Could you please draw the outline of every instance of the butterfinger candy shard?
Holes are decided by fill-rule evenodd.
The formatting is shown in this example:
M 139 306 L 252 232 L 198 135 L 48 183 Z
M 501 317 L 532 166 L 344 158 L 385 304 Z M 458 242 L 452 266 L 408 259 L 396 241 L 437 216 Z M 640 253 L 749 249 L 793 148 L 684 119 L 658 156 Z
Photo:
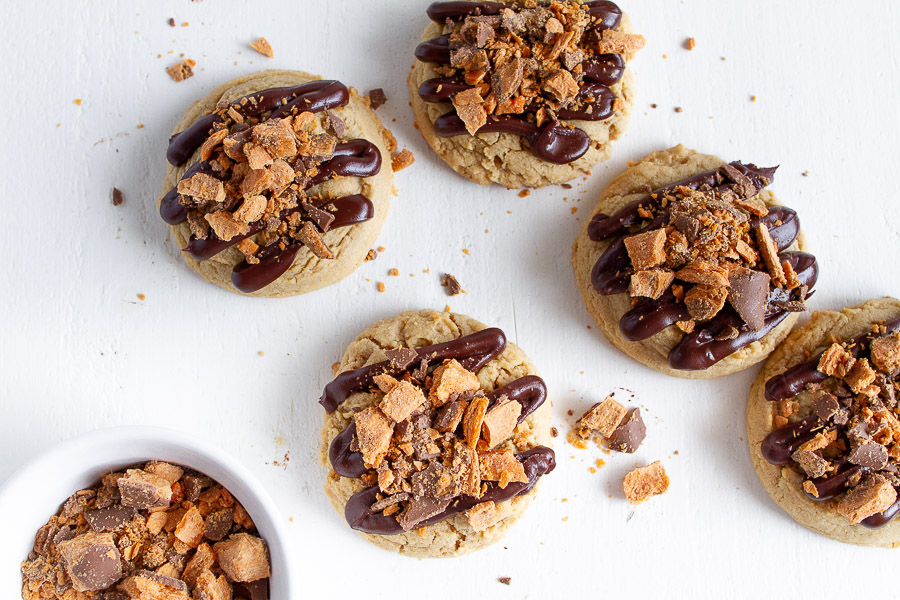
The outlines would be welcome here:
M 646 466 L 638 468 L 628 473 L 623 480 L 623 489 L 627 499 L 633 505 L 640 504 L 653 496 L 665 493 L 669 486 L 670 481 L 661 462 L 657 461 Z
M 168 480 L 161 476 L 135 469 L 128 469 L 124 477 L 119 479 L 117 483 L 121 498 L 122 505 L 139 509 L 146 509 L 168 507 L 172 497 L 172 488 Z
M 384 373 L 373 376 L 373 381 L 383 393 L 387 393 L 394 389 L 400 382 L 391 375 Z
M 311 222 L 305 222 L 297 234 L 298 239 L 320 259 L 333 259 L 334 255 L 330 248 L 326 245 L 321 236 Z
M 379 405 L 383 413 L 396 423 L 404 420 L 411 415 L 413 411 L 423 404 L 426 400 L 425 396 L 419 388 L 406 381 L 399 381 L 391 390 L 387 392 L 380 402 Z
M 478 453 L 478 459 L 481 479 L 485 481 L 497 481 L 499 486 L 502 490 L 511 482 L 527 483 L 528 479 L 524 471 L 524 467 L 511 450 L 505 449 L 503 450 L 492 450 Z
M 791 458 L 801 467 L 808 477 L 814 479 L 822 476 L 826 473 L 830 463 L 817 453 L 812 451 L 800 449 L 791 454 Z
M 363 455 L 365 464 L 371 468 L 375 468 L 381 461 L 389 449 L 394 426 L 392 422 L 382 411 L 375 407 L 370 407 L 354 414 L 354 421 L 356 425 L 359 448 Z
M 464 368 L 458 361 L 452 359 L 434 371 L 432 384 L 429 394 L 429 398 L 432 402 L 433 406 L 437 407 L 446 403 L 454 393 L 461 394 L 479 390 L 480 386 L 477 376 Z
M 584 440 L 596 433 L 606 438 L 611 436 L 627 414 L 627 409 L 609 396 L 601 402 L 594 405 L 586 412 L 582 416 L 576 424 L 575 433 Z
M 175 537 L 192 548 L 197 547 L 202 540 L 204 535 L 204 520 L 196 506 L 191 506 L 178 523 L 174 531 Z
M 177 185 L 177 192 L 184 196 L 189 196 L 201 200 L 208 200 L 216 202 L 221 202 L 225 200 L 226 196 L 223 182 L 210 175 L 203 173 L 197 173 L 190 178 L 180 180 Z
M 780 285 L 785 285 L 786 279 L 783 268 L 779 259 L 777 248 L 772 239 L 768 229 L 764 223 L 759 223 L 754 230 L 759 249 L 768 271 L 774 281 Z
M 201 574 L 210 569 L 216 563 L 216 557 L 209 544 L 205 543 L 199 545 L 196 551 L 186 564 L 181 578 L 192 588 L 197 585 L 197 581 Z
M 193 597 L 197 600 L 231 600 L 233 592 L 230 584 L 224 575 L 221 575 L 217 578 L 211 571 L 207 570 L 202 573 L 197 579 L 196 586 L 193 591 Z
M 855 359 L 839 344 L 835 343 L 828 348 L 823 353 L 817 366 L 817 370 L 827 375 L 842 378 L 848 373 L 855 363 Z
M 666 233 L 665 229 L 657 229 L 624 238 L 624 243 L 635 270 L 640 271 L 661 265 L 666 259 L 665 249 Z
M 484 417 L 489 401 L 485 396 L 479 396 L 472 399 L 463 417 L 463 423 L 464 439 L 470 448 L 475 448 L 480 437 Z
M 631 453 L 635 452 L 646 436 L 646 428 L 641 416 L 639 408 L 635 408 L 631 413 L 613 432 L 608 441 L 608 446 L 612 449 L 620 452 Z
M 900 369 L 900 329 L 888 335 L 874 339 L 870 344 L 870 354 L 872 362 L 877 369 L 885 373 L 890 374 Z
M 728 294 L 728 289 L 724 287 L 714 287 L 701 284 L 697 284 L 686 292 L 684 301 L 690 315 L 694 319 L 698 321 L 704 321 L 712 318 L 723 308 Z
M 851 523 L 856 524 L 873 515 L 881 513 L 892 505 L 897 500 L 897 493 L 893 485 L 881 475 L 867 475 L 858 485 L 846 493 L 837 506 L 837 511 Z
M 123 580 L 118 589 L 128 595 L 131 600 L 190 600 L 187 584 L 181 580 L 149 571 L 139 571 Z
M 250 582 L 269 577 L 271 573 L 267 546 L 261 538 L 244 533 L 239 533 L 230 536 L 226 541 L 216 543 L 213 548 L 221 568 L 232 581 L 239 582 Z
M 478 504 L 465 512 L 469 523 L 476 532 L 484 531 L 499 522 L 502 518 L 493 501 L 487 501 Z
M 58 551 L 64 562 L 67 575 L 71 579 L 73 588 L 77 591 L 82 592 L 102 590 L 108 588 L 122 577 L 122 566 L 121 557 L 114 536 L 110 533 L 86 533 L 57 544 Z
M 696 261 L 689 263 L 675 273 L 675 277 L 680 280 L 692 283 L 703 284 L 715 287 L 726 287 L 729 285 L 728 270 L 724 268 L 706 261 Z
M 659 269 L 646 269 L 648 270 L 638 271 L 633 274 L 630 279 L 629 293 L 633 297 L 646 297 L 654 299 L 658 299 L 667 290 L 674 280 L 675 276 L 671 271 Z
M 144 465 L 143 470 L 150 473 L 161 476 L 173 485 L 180 480 L 184 474 L 184 469 L 176 465 L 170 463 L 159 461 L 150 461 Z
M 483 420 L 482 429 L 482 437 L 487 445 L 488 449 L 492 449 L 507 439 L 513 432 L 518 423 L 518 419 L 522 410 L 522 406 L 519 402 L 508 400 L 503 402 L 499 402 L 486 413 Z
M 596 47 L 599 54 L 629 54 L 637 51 L 644 47 L 646 40 L 643 35 L 630 34 L 612 29 L 603 29 L 601 40 Z
M 858 358 L 855 362 L 850 370 L 844 377 L 845 382 L 849 385 L 852 391 L 857 394 L 865 393 L 868 395 L 873 395 L 870 386 L 875 381 L 876 373 L 866 358 Z M 874 395 L 878 394 L 878 388 L 874 386 Z

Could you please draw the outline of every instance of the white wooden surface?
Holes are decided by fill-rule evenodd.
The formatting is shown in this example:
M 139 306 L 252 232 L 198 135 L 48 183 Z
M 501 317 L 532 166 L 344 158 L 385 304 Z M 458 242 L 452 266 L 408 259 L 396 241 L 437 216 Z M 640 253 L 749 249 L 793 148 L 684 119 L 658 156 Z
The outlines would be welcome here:
M 898 4 L 889 0 L 626 1 L 622 3 L 649 43 L 632 66 L 640 86 L 636 110 L 626 137 L 617 143 L 614 157 L 571 190 L 545 189 L 520 199 L 514 191 L 479 187 L 455 175 L 432 155 L 412 124 L 404 82 L 425 17 L 426 1 L 381 0 L 66 2 L 9 3 L 2 24 L 3 135 L 0 188 L 6 233 L 0 241 L 0 479 L 55 441 L 97 428 L 121 424 L 161 424 L 211 438 L 254 470 L 274 495 L 299 542 L 301 572 L 310 597 L 338 591 L 381 598 L 423 589 L 432 597 L 550 598 L 572 593 L 636 597 L 689 589 L 694 597 L 813 597 L 829 591 L 884 592 L 898 554 L 841 545 L 806 531 L 787 518 L 758 486 L 744 439 L 746 393 L 757 369 L 711 383 L 666 379 L 615 352 L 589 325 L 570 267 L 570 245 L 597 193 L 633 158 L 679 143 L 727 158 L 781 166 L 772 189 L 798 212 L 822 267 L 813 307 L 829 309 L 884 294 L 900 294 L 896 264 L 900 243 L 894 172 L 898 153 Z M 633 391 L 648 420 L 649 438 L 636 454 L 607 456 L 558 443 L 559 468 L 546 481 L 534 505 L 502 543 L 469 557 L 450 561 L 417 561 L 385 553 L 358 539 L 331 507 L 321 489 L 325 471 L 317 462 L 321 410 L 316 400 L 344 346 L 368 323 L 409 308 L 447 305 L 503 328 L 538 364 L 552 392 L 555 424 L 565 433 L 577 413 L 619 386 Z M 418 160 L 396 176 L 397 196 L 378 243 L 387 250 L 338 286 L 290 300 L 245 299 L 206 284 L 184 266 L 154 205 L 162 180 L 166 139 L 187 104 L 232 77 L 268 67 L 309 70 L 366 90 L 383 86 L 390 101 L 378 112 Z M 627 469 L 658 459 L 664 462 L 673 482 L 668 494 L 631 510 L 621 494 L 620 481 Z M 182 53 L 198 62 L 196 77 L 176 85 L 163 71 Z M 454 273 L 468 293 L 448 300 L 439 284 L 440 272 Z M 246 44 L 266 35 L 277 55 L 266 60 Z M 125 191 L 126 203 L 116 209 L 109 202 L 113 185 Z M 601 455 L 608 464 L 594 475 L 587 470 Z M 687 35 L 697 39 L 692 53 L 680 47 Z M 495 581 L 500 575 L 513 577 L 509 588 Z

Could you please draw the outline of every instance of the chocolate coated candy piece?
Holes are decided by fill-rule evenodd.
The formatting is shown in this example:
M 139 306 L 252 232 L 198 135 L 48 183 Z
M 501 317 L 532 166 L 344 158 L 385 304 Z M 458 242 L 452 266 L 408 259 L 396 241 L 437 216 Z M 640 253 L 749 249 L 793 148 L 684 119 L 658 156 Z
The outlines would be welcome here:
M 852 451 L 848 457 L 848 462 L 877 470 L 883 468 L 887 464 L 888 456 L 887 449 L 882 445 L 873 441 L 862 444 Z
M 121 506 L 112 506 L 107 508 L 85 511 L 85 517 L 92 530 L 99 532 L 112 532 L 125 526 L 135 517 L 136 511 L 134 508 Z
M 729 285 L 728 300 L 751 330 L 757 331 L 765 325 L 765 310 L 770 284 L 770 276 L 764 272 L 749 270 L 745 272 L 740 270 L 733 271 L 729 279 Z
M 224 538 L 229 532 L 233 525 L 233 511 L 230 507 L 207 515 L 205 522 L 204 536 L 208 539 L 214 541 L 218 541 Z
M 118 588 L 123 591 L 133 600 L 142 600 L 146 598 L 165 600 L 189 600 L 188 587 L 184 581 L 171 577 L 161 575 L 151 571 L 141 570 L 125 579 Z
M 121 556 L 116 546 L 114 537 L 110 534 L 86 533 L 58 545 L 59 551 L 66 565 L 66 571 L 72 581 L 73 588 L 80 592 L 101 590 L 111 586 L 121 578 L 122 574 Z
M 126 476 L 119 479 L 118 485 L 123 505 L 139 509 L 169 507 L 172 495 L 171 484 L 163 477 L 140 470 L 134 469 L 126 470 Z
M 193 502 L 197 501 L 202 491 L 212 485 L 212 480 L 208 477 L 195 474 L 187 474 L 182 479 L 183 486 L 186 500 Z
M 248 600 L 269 600 L 269 580 L 266 578 L 251 582 L 237 584 L 234 589 L 235 598 L 245 598 Z
M 404 531 L 408 531 L 414 528 L 420 523 L 443 512 L 449 504 L 452 499 L 448 498 L 442 500 L 426 497 L 415 497 L 411 502 L 407 510 L 400 519 L 400 524 Z
M 636 451 L 646 436 L 646 428 L 644 423 L 640 414 L 640 409 L 636 408 L 631 413 L 615 430 L 609 440 L 608 445 L 611 449 L 621 452 L 632 453 Z
M 815 413 L 823 422 L 827 422 L 832 416 L 840 410 L 840 405 L 836 397 L 829 393 L 823 393 L 814 399 L 814 409 Z
M 398 369 L 407 369 L 417 359 L 418 355 L 415 350 L 408 348 L 402 348 L 398 349 L 385 350 L 386 357 L 391 361 L 392 366 Z

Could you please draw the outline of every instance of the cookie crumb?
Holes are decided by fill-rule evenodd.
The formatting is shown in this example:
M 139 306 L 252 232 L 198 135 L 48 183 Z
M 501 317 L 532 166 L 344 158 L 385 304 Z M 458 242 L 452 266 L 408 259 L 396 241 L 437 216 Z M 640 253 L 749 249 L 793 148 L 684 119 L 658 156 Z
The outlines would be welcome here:
M 694 49 L 696 45 L 696 43 L 695 38 L 691 37 L 688 37 L 685 41 L 683 45 L 684 48 L 689 51 Z
M 505 585 L 510 585 L 511 583 L 511 577 L 499 577 L 497 581 Z
M 524 198 L 530 195 L 531 191 L 528 189 L 522 189 L 518 194 L 519 198 Z
M 387 98 L 385 93 L 382 88 L 376 88 L 369 91 L 368 96 L 370 103 L 370 107 L 372 110 L 376 110 L 387 102 Z
M 442 275 L 441 283 L 442 287 L 445 287 L 447 295 L 452 296 L 458 295 L 461 291 L 461 286 L 454 276 L 446 273 Z
M 192 59 L 186 59 L 167 68 L 166 71 L 172 80 L 178 82 L 184 81 L 194 75 L 193 68 L 196 64 Z
M 122 191 L 117 188 L 113 187 L 112 190 L 112 206 L 121 206 L 124 202 L 124 196 Z
M 274 58 L 274 52 L 272 47 L 265 37 L 261 37 L 254 42 L 250 42 L 249 45 L 255 50 L 259 53 L 269 58 Z
M 377 282 L 377 290 L 380 292 L 385 292 L 385 284 L 382 282 Z
M 388 273 L 389 276 L 399 276 L 399 270 L 396 268 L 391 268 Z
M 415 158 L 412 152 L 405 148 L 392 157 L 392 168 L 393 172 L 397 172 L 410 166 L 415 162 Z

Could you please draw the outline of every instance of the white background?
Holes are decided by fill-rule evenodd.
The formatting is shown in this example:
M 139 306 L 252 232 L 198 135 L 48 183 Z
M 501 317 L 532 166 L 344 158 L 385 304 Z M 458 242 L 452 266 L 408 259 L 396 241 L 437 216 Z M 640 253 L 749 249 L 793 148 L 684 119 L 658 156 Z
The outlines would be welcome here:
M 897 552 L 850 547 L 819 537 L 794 524 L 768 497 L 757 482 L 744 439 L 746 394 L 758 368 L 713 382 L 675 380 L 657 374 L 616 352 L 591 328 L 570 268 L 570 245 L 600 190 L 631 160 L 678 143 L 732 160 L 781 165 L 772 189 L 798 211 L 822 271 L 812 307 L 832 308 L 899 291 L 896 267 L 900 238 L 895 179 L 900 118 L 896 1 L 622 1 L 648 44 L 632 64 L 639 92 L 630 127 L 610 160 L 570 190 L 544 189 L 520 199 L 515 191 L 480 187 L 457 176 L 431 153 L 412 124 L 405 82 L 428 2 L 403 0 L 297 0 L 274 2 L 156 0 L 149 2 L 15 2 L 0 23 L 3 133 L 0 188 L 5 233 L 0 248 L 0 481 L 47 446 L 85 431 L 120 424 L 158 424 L 210 438 L 255 472 L 277 500 L 301 550 L 297 570 L 309 595 L 340 591 L 340 596 L 407 597 L 422 590 L 430 597 L 552 598 L 577 593 L 633 597 L 690 590 L 693 597 L 814 597 L 826 592 L 887 592 Z M 343 348 L 366 324 L 404 309 L 446 306 L 504 329 L 537 363 L 550 388 L 556 426 L 565 434 L 579 412 L 621 386 L 617 397 L 644 408 L 649 437 L 635 455 L 602 455 L 596 448 L 578 451 L 558 440 L 558 469 L 546 479 L 534 505 L 502 542 L 487 550 L 456 560 L 420 561 L 389 554 L 364 542 L 348 529 L 321 491 L 325 470 L 317 463 L 321 410 L 316 400 Z M 156 210 L 167 137 L 187 105 L 226 80 L 267 67 L 308 70 L 366 90 L 383 86 L 390 100 L 378 113 L 417 162 L 395 176 L 398 193 L 378 242 L 387 250 L 341 283 L 307 296 L 283 300 L 245 299 L 205 283 L 184 265 Z M 621 478 L 632 466 L 662 459 L 673 481 L 669 493 L 631 510 L 621 493 Z M 174 84 L 163 71 L 182 53 L 198 62 L 195 78 Z M 453 273 L 469 293 L 448 299 L 439 283 L 441 272 Z M 246 45 L 260 35 L 269 38 L 277 57 L 266 60 Z M 125 191 L 125 205 L 111 206 L 111 187 Z M 587 470 L 601 455 L 608 464 L 594 475 Z M 680 46 L 688 35 L 697 38 L 695 51 Z M 500 575 L 513 577 L 509 588 L 495 581 Z

